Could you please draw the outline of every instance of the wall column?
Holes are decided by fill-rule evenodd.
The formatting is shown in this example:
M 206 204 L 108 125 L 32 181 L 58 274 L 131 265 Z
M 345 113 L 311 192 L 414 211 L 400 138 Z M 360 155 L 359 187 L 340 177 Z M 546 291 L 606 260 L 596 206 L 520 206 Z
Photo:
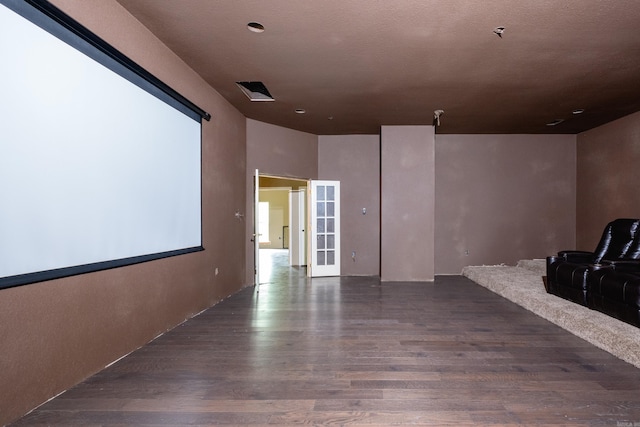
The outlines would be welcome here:
M 381 131 L 381 280 L 386 281 L 432 281 L 434 277 L 435 157 L 435 134 L 433 126 L 382 126 Z

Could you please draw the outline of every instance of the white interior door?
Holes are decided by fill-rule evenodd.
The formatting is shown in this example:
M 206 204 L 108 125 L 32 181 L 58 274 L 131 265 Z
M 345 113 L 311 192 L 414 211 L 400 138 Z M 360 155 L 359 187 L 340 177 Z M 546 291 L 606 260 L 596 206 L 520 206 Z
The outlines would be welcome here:
M 306 242 L 305 235 L 306 219 L 305 198 L 306 190 L 291 190 L 289 193 L 289 257 L 290 265 L 297 266 L 306 265 Z
M 260 257 L 259 250 L 260 246 L 259 241 L 259 194 L 260 187 L 259 182 L 259 170 L 255 169 L 254 184 L 253 229 L 253 234 L 252 239 L 254 247 L 254 286 L 260 285 L 259 277 L 259 273 L 260 269 L 259 262 Z
M 310 189 L 311 231 L 310 239 L 311 253 L 311 267 L 308 272 L 311 277 L 340 276 L 340 181 L 312 180 Z

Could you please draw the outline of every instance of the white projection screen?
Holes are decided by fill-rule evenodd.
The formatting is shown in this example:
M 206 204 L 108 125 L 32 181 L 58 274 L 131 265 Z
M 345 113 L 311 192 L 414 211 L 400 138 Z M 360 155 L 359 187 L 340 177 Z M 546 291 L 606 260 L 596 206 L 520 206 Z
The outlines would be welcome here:
M 152 260 L 202 250 L 201 214 L 201 118 L 209 119 L 208 115 L 51 5 L 42 1 L 0 0 L 0 226 L 0 288 L 9 287 Z

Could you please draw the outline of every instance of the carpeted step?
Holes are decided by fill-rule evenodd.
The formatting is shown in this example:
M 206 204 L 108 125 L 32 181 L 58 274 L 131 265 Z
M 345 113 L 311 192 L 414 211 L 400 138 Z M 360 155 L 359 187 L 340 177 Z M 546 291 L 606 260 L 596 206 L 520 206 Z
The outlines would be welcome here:
M 640 368 L 640 329 L 606 315 L 547 293 L 544 288 L 543 279 L 545 265 L 543 260 L 521 260 L 516 267 L 503 265 L 491 266 L 469 266 L 463 268 L 462 275 L 551 322 L 606 351 Z

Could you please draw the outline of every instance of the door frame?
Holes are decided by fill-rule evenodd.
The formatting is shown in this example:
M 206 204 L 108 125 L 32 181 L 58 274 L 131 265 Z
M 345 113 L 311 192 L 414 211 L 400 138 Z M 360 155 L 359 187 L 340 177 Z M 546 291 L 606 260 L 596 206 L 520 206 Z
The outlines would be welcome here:
M 253 250 L 254 264 L 254 287 L 259 285 L 259 251 L 258 220 L 258 210 L 260 183 L 259 178 L 269 178 L 284 181 L 296 181 L 301 183 L 306 189 L 306 194 L 308 194 L 311 179 L 307 178 L 290 177 L 265 173 L 261 173 L 259 169 L 255 169 L 255 174 L 253 178 L 254 182 L 253 188 L 254 188 L 253 200 L 254 222 L 253 226 L 254 228 L 252 240 L 254 244 Z M 308 230 L 310 222 L 310 213 L 307 206 L 305 213 L 305 230 Z M 310 261 L 308 249 L 309 245 L 307 236 L 307 251 L 306 264 L 300 266 L 309 269 L 310 267 Z
M 302 189 L 290 190 L 289 195 L 289 262 L 291 266 L 307 266 L 308 262 L 307 253 L 307 236 L 306 231 L 308 227 L 307 191 Z
M 252 236 L 254 264 L 254 287 L 259 286 L 260 282 L 259 241 L 259 194 L 260 190 L 259 179 L 259 170 L 255 169 L 253 180 L 254 181 L 253 208 L 253 232 Z

